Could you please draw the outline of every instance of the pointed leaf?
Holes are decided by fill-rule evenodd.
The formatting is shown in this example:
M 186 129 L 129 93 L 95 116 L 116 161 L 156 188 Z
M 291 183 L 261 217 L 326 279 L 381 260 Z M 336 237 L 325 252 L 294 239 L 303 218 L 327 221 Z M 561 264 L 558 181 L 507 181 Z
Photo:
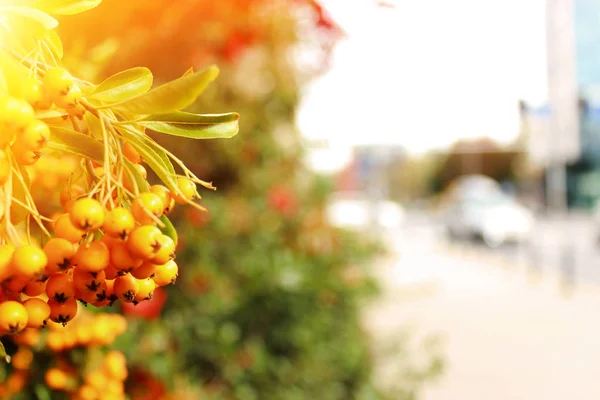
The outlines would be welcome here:
M 167 113 L 180 110 L 185 108 L 192 104 L 205 89 L 217 76 L 219 71 L 216 66 L 211 66 L 199 72 L 181 77 L 172 81 L 157 87 L 148 92 L 128 100 L 111 105 L 113 107 L 124 112 L 136 115 L 146 115 Z
M 0 357 L 4 358 L 6 362 L 9 362 L 10 359 L 6 352 L 5 348 L 2 342 L 0 340 Z
M 101 0 L 39 0 L 35 5 L 35 7 L 50 14 L 59 15 L 74 15 L 96 7 L 103 1 Z
M 102 102 L 116 102 L 123 101 L 147 92 L 152 87 L 153 77 L 151 71 L 143 67 L 137 67 L 120 72 L 108 78 L 98 86 L 94 92 L 88 97 Z
M 142 139 L 141 139 L 139 134 L 135 134 L 124 129 L 121 132 L 126 140 L 138 151 L 142 158 L 168 188 L 173 192 L 178 192 L 178 191 L 174 175 L 171 171 L 173 167 L 170 161 L 165 164 L 165 159 L 169 160 L 164 151 L 160 152 L 150 146 Z
M 178 236 L 176 230 L 173 225 L 172 223 L 167 216 L 163 215 L 160 218 L 161 222 L 166 226 L 163 228 L 161 228 L 162 233 L 165 235 L 170 237 L 174 242 L 177 247 L 178 241 Z
M 52 149 L 71 153 L 91 159 L 99 163 L 103 163 L 104 147 L 101 142 L 79 132 L 70 129 L 51 126 L 51 134 L 48 146 Z
M 216 114 L 195 114 L 183 112 L 175 112 L 165 114 L 151 115 L 135 122 L 154 131 L 172 135 L 195 139 L 231 138 L 237 134 L 239 129 L 238 119 L 240 115 L 236 113 Z
M 147 181 L 139 172 L 128 159 L 124 158 L 124 164 L 129 173 L 133 176 L 135 182 L 136 182 L 138 189 L 142 192 L 146 192 L 150 190 L 150 189 L 149 185 Z
M 10 6 L 5 8 L 0 6 L 0 12 L 6 12 L 19 15 L 37 23 L 45 30 L 50 30 L 56 28 L 58 25 L 58 21 L 46 13 L 37 9 L 28 7 L 16 6 Z

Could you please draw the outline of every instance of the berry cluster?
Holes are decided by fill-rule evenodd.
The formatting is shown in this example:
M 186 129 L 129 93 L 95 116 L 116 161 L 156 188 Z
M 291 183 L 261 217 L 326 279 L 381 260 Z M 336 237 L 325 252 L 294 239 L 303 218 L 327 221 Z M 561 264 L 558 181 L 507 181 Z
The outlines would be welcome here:
M 97 348 L 102 352 L 102 347 L 111 345 L 117 337 L 126 331 L 127 323 L 123 316 L 117 314 L 93 313 L 80 313 L 66 328 L 61 324 L 49 323 L 49 330 L 43 335 L 36 329 L 28 329 L 21 335 L 13 337 L 16 350 L 11 358 L 10 370 L 0 386 L 0 397 L 5 398 L 22 390 L 34 374 L 42 375 L 46 384 L 51 390 L 63 392 L 73 399 L 89 400 L 104 399 L 124 399 L 124 382 L 128 375 L 124 354 L 117 351 L 109 351 L 83 365 L 72 361 L 72 350 L 80 347 Z M 37 357 L 44 358 L 45 354 L 53 354 L 53 363 L 38 365 Z

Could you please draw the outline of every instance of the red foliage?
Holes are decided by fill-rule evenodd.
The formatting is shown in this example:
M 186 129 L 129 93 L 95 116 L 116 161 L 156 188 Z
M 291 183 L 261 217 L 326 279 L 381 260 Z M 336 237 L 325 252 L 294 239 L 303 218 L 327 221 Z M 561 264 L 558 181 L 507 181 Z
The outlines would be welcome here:
M 271 209 L 280 214 L 286 216 L 290 216 L 296 213 L 298 209 L 298 203 L 297 199 L 293 193 L 286 187 L 281 185 L 276 185 L 270 189 L 267 195 L 268 204 Z

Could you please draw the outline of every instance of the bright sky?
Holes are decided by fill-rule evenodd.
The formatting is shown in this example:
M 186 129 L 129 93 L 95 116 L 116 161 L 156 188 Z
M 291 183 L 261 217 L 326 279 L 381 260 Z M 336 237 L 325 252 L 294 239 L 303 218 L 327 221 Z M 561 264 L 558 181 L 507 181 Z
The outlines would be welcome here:
M 325 0 L 325 5 L 348 34 L 348 38 L 337 46 L 332 70 L 308 89 L 298 122 L 305 136 L 309 138 L 325 138 L 340 144 L 390 143 L 401 144 L 414 153 L 447 146 L 459 138 L 489 136 L 503 142 L 511 141 L 518 132 L 518 99 L 523 98 L 533 102 L 544 100 L 546 88 L 544 0 L 386 0 L 396 5 L 395 9 L 375 6 L 375 0 Z

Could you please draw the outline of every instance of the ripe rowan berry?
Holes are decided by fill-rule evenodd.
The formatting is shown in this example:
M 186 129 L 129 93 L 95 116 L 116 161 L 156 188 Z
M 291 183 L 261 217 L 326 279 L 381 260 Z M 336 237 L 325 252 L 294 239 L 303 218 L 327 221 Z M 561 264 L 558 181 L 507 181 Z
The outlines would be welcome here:
M 54 102 L 57 107 L 67 110 L 75 108 L 80 102 L 82 98 L 82 92 L 81 88 L 77 85 L 73 85 L 69 91 L 65 95 L 59 96 L 54 98 Z
M 129 302 L 133 302 L 139 290 L 139 284 L 138 280 L 129 274 L 125 274 L 116 278 L 114 282 L 113 289 L 116 296 L 121 300 Z
M 40 150 L 46 146 L 49 140 L 50 134 L 50 130 L 47 124 L 40 120 L 34 118 L 25 128 L 22 134 L 18 135 L 16 141 L 21 148 L 32 150 Z
M 14 275 L 5 282 L 4 283 L 4 288 L 9 292 L 13 294 L 17 294 L 23 291 L 26 286 L 29 282 L 31 278 L 26 276 L 20 275 Z
M 177 278 L 178 274 L 178 265 L 172 260 L 164 264 L 157 267 L 156 271 L 153 278 L 152 278 L 158 286 L 165 286 L 175 282 Z
M 0 247 L 0 282 L 1 282 L 8 278 L 12 273 L 11 263 L 13 255 L 15 251 L 15 247 L 11 244 L 5 244 Z
M 178 177 L 177 180 L 178 193 L 175 193 L 173 197 L 174 197 L 176 203 L 181 204 L 185 204 L 190 201 L 197 197 L 196 188 L 195 183 L 188 178 Z
M 52 238 L 44 245 L 43 250 L 47 257 L 46 273 L 51 274 L 57 272 L 68 270 L 73 264 L 73 260 L 77 250 L 77 246 L 66 239 L 56 237 L 58 238 Z
M 73 282 L 76 290 L 83 291 L 97 292 L 105 281 L 106 280 L 106 276 L 104 271 L 94 272 L 89 272 L 80 268 L 76 267 L 73 271 Z
M 84 244 L 80 245 L 74 258 L 76 266 L 80 269 L 90 272 L 98 272 L 102 271 L 108 267 L 110 260 L 110 251 L 106 244 L 101 241 L 96 240 L 88 244 Z
M 24 147 L 20 142 L 16 142 L 11 145 L 11 150 L 15 159 L 17 163 L 23 166 L 30 166 L 34 164 L 39 160 L 41 156 L 41 152 L 38 150 L 34 150 Z
M 1 332 L 14 334 L 20 332 L 27 326 L 28 320 L 28 316 L 27 311 L 23 305 L 16 301 L 7 301 L 0 303 L 0 330 Z
M 69 213 L 69 216 L 72 223 L 76 228 L 86 231 L 98 229 L 104 224 L 106 210 L 104 206 L 97 200 L 89 198 L 83 198 L 75 201 Z
M 38 328 L 26 328 L 18 335 L 12 338 L 16 344 L 31 347 L 36 347 L 39 342 L 41 336 Z
M 146 192 L 141 194 L 136 198 L 135 198 L 131 205 L 131 212 L 136 221 L 143 225 L 149 225 L 155 222 L 153 216 L 157 218 L 161 216 L 164 206 L 159 196 L 151 192 Z
M 171 237 L 165 235 L 161 235 L 159 239 L 160 247 L 159 251 L 150 260 L 152 263 L 162 265 L 175 258 L 175 244 Z
M 101 371 L 92 371 L 85 377 L 84 382 L 99 392 L 103 390 L 109 380 L 105 374 Z
M 155 281 L 150 278 L 143 279 L 138 279 L 138 291 L 135 296 L 135 299 L 134 303 L 140 302 L 142 301 L 151 299 L 156 288 Z
M 77 399 L 84 400 L 99 400 L 101 396 L 101 392 L 100 394 L 96 389 L 89 385 L 85 384 L 85 385 L 81 386 L 77 392 Z
M 160 239 L 162 235 L 161 231 L 157 227 L 150 225 L 138 226 L 131 232 L 127 241 L 127 248 L 132 256 L 142 259 L 150 259 L 155 256 L 161 248 Z
M 128 235 L 135 227 L 135 221 L 131 212 L 127 209 L 123 207 L 116 207 L 107 213 L 102 227 L 105 234 L 115 238 L 119 238 L 122 240 L 126 240 Z
M 175 205 L 175 201 L 171 193 L 168 188 L 163 185 L 154 185 L 150 187 L 150 191 L 155 194 L 160 198 L 163 205 L 163 214 L 167 214 L 171 212 Z
M 54 101 L 59 97 L 66 95 L 74 87 L 74 81 L 71 75 L 63 68 L 51 68 L 46 71 L 42 81 L 45 93 Z
M 44 378 L 47 386 L 51 389 L 56 390 L 63 390 L 67 388 L 67 384 L 69 377 L 66 372 L 60 369 L 56 368 L 51 368 L 46 371 Z
M 13 254 L 12 259 L 12 271 L 16 274 L 29 277 L 32 277 L 41 272 L 47 264 L 47 257 L 44 251 L 39 247 L 32 245 L 23 245 L 25 246 L 18 247 Z
M 110 253 L 110 261 L 113 268 L 121 273 L 131 271 L 137 268 L 142 264 L 143 260 L 139 258 L 134 257 L 130 252 L 126 243 L 119 243 L 114 245 Z
M 73 298 L 75 294 L 75 290 L 73 278 L 71 274 L 62 272 L 51 275 L 46 284 L 46 293 L 49 299 L 55 302 L 59 303 L 63 303 Z
M 77 243 L 84 237 L 86 233 L 85 231 L 75 227 L 71 221 L 70 214 L 66 213 L 59 216 L 55 222 L 53 227 L 56 238 L 57 237 L 65 239 L 73 243 Z
M 23 305 L 26 309 L 28 316 L 27 328 L 38 328 L 45 325 L 46 321 L 49 317 L 50 313 L 50 307 L 47 302 L 41 299 L 37 298 L 31 298 L 26 300 Z
M 77 313 L 78 309 L 77 301 L 73 297 L 63 303 L 57 302 L 52 299 L 49 300 L 48 304 L 51 310 L 50 315 L 50 319 L 55 322 L 65 325 L 75 317 Z
M 41 295 L 45 290 L 45 285 L 46 285 L 45 281 L 35 280 L 30 280 L 24 288 L 23 291 L 24 294 L 30 297 L 35 297 Z
M 112 280 L 116 278 L 119 275 L 120 271 L 115 268 L 110 263 L 109 266 L 104 270 L 105 276 L 107 280 Z
M 138 279 L 143 279 L 151 277 L 154 275 L 159 265 L 155 264 L 148 260 L 145 260 L 140 266 L 131 271 L 131 275 Z
M 0 96 L 0 124 L 10 129 L 14 129 L 13 134 L 9 134 L 9 131 L 4 131 L 2 137 L 3 137 L 2 144 L 5 145 L 9 143 L 14 137 L 15 131 L 20 131 L 28 125 L 34 118 L 35 112 L 29 103 L 22 99 L 11 97 L 4 97 Z
M 31 349 L 24 347 L 20 347 L 16 353 L 12 356 L 11 363 L 13 367 L 17 370 L 23 371 L 28 370 L 33 360 L 33 353 Z
M 123 154 L 130 162 L 134 164 L 138 164 L 142 162 L 142 159 L 138 151 L 134 148 L 132 144 L 128 142 L 124 142 L 122 148 Z

